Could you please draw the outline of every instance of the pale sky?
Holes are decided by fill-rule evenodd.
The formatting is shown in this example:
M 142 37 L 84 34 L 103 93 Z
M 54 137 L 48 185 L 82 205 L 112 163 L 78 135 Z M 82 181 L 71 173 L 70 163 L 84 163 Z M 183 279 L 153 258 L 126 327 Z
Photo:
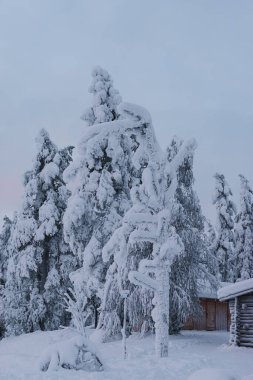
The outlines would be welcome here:
M 198 143 L 194 168 L 197 190 L 205 214 L 212 219 L 215 212 L 211 202 L 214 185 L 213 174 L 217 171 L 224 173 L 238 201 L 239 193 L 239 173 L 245 174 L 253 186 L 253 106 L 253 1 L 239 0 L 99 0 L 0 0 L 0 215 L 9 214 L 20 207 L 22 194 L 22 174 L 31 168 L 35 145 L 34 139 L 42 127 L 48 130 L 53 141 L 60 146 L 71 144 L 76 145 L 85 125 L 80 116 L 85 108 L 91 104 L 88 90 L 91 80 L 91 69 L 98 64 L 108 70 L 114 80 L 114 85 L 121 93 L 123 100 L 139 104 L 147 108 L 151 114 L 158 141 L 164 149 L 175 134 L 185 139 L 195 137 Z

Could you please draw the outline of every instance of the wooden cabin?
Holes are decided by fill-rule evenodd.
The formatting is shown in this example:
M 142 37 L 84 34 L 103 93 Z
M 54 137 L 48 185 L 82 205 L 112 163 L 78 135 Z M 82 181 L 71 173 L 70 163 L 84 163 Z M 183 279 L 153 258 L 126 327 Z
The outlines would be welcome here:
M 225 302 L 221 302 L 216 299 L 203 298 L 199 300 L 202 308 L 202 314 L 199 319 L 189 318 L 185 323 L 183 329 L 188 330 L 200 330 L 213 331 L 218 330 L 225 331 L 229 331 L 230 319 L 228 304 Z
M 253 279 L 247 279 L 249 280 L 240 281 L 220 289 L 218 293 L 219 300 L 228 302 L 231 316 L 230 335 L 229 343 L 236 346 L 253 347 Z
M 210 286 L 207 282 L 203 283 L 203 282 L 199 284 L 198 295 L 200 304 L 202 308 L 202 313 L 198 319 L 188 318 L 183 327 L 183 329 L 188 330 L 204 330 L 209 331 L 222 330 L 229 331 L 230 321 L 230 317 L 229 308 L 227 302 L 222 302 L 218 300 L 217 291 Z M 224 282 L 220 285 L 224 286 Z

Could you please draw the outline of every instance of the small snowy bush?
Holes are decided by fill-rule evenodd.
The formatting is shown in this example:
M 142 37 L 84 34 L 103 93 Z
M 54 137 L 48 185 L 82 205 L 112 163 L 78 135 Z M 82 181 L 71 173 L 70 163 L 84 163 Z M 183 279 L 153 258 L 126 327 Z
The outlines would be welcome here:
M 44 350 L 39 360 L 39 368 L 41 371 L 56 370 L 60 367 L 67 369 L 83 370 L 88 371 L 102 371 L 103 367 L 102 362 L 99 357 L 95 350 L 87 340 L 87 339 L 81 336 L 76 336 L 75 338 L 69 339 L 64 342 L 60 342 L 52 345 L 48 348 Z

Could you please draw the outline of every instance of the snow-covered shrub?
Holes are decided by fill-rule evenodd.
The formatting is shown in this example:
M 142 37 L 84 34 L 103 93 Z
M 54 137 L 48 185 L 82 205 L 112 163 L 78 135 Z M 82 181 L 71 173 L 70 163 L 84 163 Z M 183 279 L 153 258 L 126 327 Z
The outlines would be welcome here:
M 77 336 L 75 337 L 59 343 L 54 344 L 44 350 L 39 359 L 38 367 L 41 371 L 56 370 L 60 367 L 67 369 L 81 370 L 88 371 L 103 371 L 103 366 L 102 361 L 99 356 L 95 349 L 87 339 L 81 336 Z
M 82 293 L 80 294 L 74 290 L 76 289 L 74 288 L 69 288 L 67 293 L 65 293 L 65 299 L 66 309 L 71 315 L 71 323 L 76 331 L 78 331 L 82 336 L 86 336 L 85 328 L 87 320 L 91 317 L 91 311 L 89 306 L 87 309 L 87 301 L 86 297 L 82 297 Z

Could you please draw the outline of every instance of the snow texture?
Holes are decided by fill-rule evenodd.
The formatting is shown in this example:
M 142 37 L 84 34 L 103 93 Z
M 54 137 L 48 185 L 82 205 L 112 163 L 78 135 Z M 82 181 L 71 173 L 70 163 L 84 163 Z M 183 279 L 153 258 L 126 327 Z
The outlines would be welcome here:
M 197 371 L 193 374 L 190 376 L 188 380 L 237 380 L 238 378 L 239 377 L 235 377 L 234 374 L 228 372 L 221 369 L 211 368 L 205 368 L 207 369 L 202 369 Z
M 67 370 L 61 367 L 56 371 L 43 372 L 39 370 L 38 363 L 43 351 L 52 345 L 61 346 L 65 342 L 73 339 L 76 335 L 69 329 L 55 331 L 39 332 L 4 339 L 0 341 L 0 380 L 83 380 L 127 380 L 131 379 L 138 380 L 186 380 L 198 370 L 205 370 L 202 380 L 207 380 L 211 369 L 218 368 L 228 374 L 232 373 L 236 380 L 253 380 L 252 349 L 230 347 L 226 344 L 228 339 L 228 332 L 192 332 L 184 331 L 179 335 L 171 337 L 168 358 L 158 359 L 154 354 L 154 336 L 142 338 L 137 334 L 126 339 L 128 358 L 124 359 L 120 341 L 101 344 L 96 340 L 96 344 L 101 352 L 103 360 L 106 364 L 104 372 L 90 372 L 78 371 L 71 369 Z M 95 336 L 92 332 L 90 339 L 95 342 Z M 212 380 L 217 380 L 218 378 L 212 376 Z

